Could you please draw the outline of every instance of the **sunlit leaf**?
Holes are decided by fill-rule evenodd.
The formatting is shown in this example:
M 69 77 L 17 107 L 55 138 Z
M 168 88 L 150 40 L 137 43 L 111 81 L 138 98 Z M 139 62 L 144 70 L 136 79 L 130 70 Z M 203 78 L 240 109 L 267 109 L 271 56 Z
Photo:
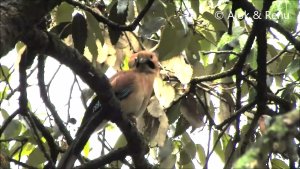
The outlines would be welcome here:
M 119 148 L 125 146 L 127 143 L 126 139 L 124 135 L 120 135 L 118 138 L 118 139 L 115 145 L 114 144 L 114 148 Z
M 57 7 L 55 14 L 54 12 L 54 19 L 56 23 L 67 22 L 71 21 L 72 17 L 72 14 L 74 10 L 73 6 L 70 5 L 70 4 L 63 2 Z
M 196 146 L 198 157 L 200 161 L 200 163 L 203 167 L 205 164 L 206 160 L 206 156 L 205 151 L 202 145 L 198 144 L 196 144 Z
M 289 169 L 290 167 L 283 161 L 279 159 L 272 159 L 271 162 L 272 169 Z
M 175 56 L 170 59 L 165 61 L 164 60 L 161 64 L 165 67 L 164 68 L 170 71 L 174 72 L 174 74 L 182 84 L 188 84 L 188 83 L 191 79 L 192 78 L 193 70 L 191 66 L 185 62 L 184 58 L 180 56 Z
M 299 14 L 299 1 L 293 0 L 295 1 L 281 0 L 273 3 L 270 9 L 266 14 L 266 18 L 269 19 L 273 20 L 278 23 L 279 23 L 286 29 L 290 31 L 295 31 L 297 23 L 297 17 Z
M 104 39 L 102 35 L 100 30 L 99 23 L 95 18 L 95 17 L 88 12 L 85 12 L 88 28 L 88 32 L 92 32 L 95 37 L 100 40 L 101 44 L 105 43 L 104 42 Z
M 169 107 L 170 105 L 173 101 L 175 97 L 175 91 L 173 87 L 165 82 L 159 77 L 157 77 L 154 82 L 154 90 L 156 98 L 158 99 L 161 106 L 165 107 Z
M 153 142 L 157 143 L 157 145 L 161 147 L 162 145 L 163 147 L 167 134 L 167 133 L 169 126 L 168 119 L 165 113 L 163 113 L 159 118 L 159 122 L 160 122 L 158 130 L 156 135 L 153 141 Z
M 4 65 L 0 65 L 0 80 L 2 81 L 6 81 L 7 80 L 8 82 L 9 78 L 9 68 L 8 67 Z
M 83 155 L 86 157 L 88 157 L 90 150 L 91 146 L 90 148 L 90 141 L 88 141 L 85 145 L 83 149 Z

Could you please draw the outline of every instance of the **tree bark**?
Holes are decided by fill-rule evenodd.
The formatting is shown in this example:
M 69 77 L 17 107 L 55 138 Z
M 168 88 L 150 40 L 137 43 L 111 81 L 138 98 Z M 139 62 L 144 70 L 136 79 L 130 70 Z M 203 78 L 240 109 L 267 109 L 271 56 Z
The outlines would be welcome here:
M 26 34 L 34 25 L 38 24 L 41 19 L 53 9 L 53 8 L 61 3 L 61 0 L 53 0 L 49 1 L 43 0 L 5 0 L 0 2 L 0 58 L 5 55 L 11 50 L 24 34 Z

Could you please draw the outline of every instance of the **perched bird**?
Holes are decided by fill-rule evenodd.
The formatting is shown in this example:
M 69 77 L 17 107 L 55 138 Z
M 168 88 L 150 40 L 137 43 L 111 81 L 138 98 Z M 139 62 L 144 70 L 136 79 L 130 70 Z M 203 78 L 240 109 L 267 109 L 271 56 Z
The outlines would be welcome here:
M 130 57 L 128 64 L 130 69 L 126 71 L 120 71 L 110 78 L 110 82 L 113 90 L 116 96 L 120 101 L 120 105 L 122 113 L 127 116 L 131 120 L 133 120 L 144 113 L 148 104 L 153 91 L 153 83 L 155 78 L 159 73 L 160 68 L 159 66 L 158 57 L 154 53 L 147 51 L 141 51 L 134 54 Z M 94 112 L 101 110 L 101 106 L 96 97 L 90 104 L 87 109 L 87 111 Z M 86 121 L 89 115 L 86 113 L 83 119 L 82 125 Z M 103 123 L 98 126 L 97 130 L 103 127 L 107 123 Z

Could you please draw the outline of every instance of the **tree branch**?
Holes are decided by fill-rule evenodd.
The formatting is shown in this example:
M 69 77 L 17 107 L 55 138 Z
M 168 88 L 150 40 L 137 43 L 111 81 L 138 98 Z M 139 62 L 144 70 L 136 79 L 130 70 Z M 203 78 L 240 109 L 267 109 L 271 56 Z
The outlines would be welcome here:
M 98 21 L 103 23 L 110 27 L 110 28 L 115 29 L 121 31 L 132 31 L 138 26 L 139 22 L 140 22 L 151 7 L 153 3 L 156 0 L 148 0 L 148 2 L 144 8 L 139 14 L 137 17 L 131 24 L 127 25 L 121 25 L 115 22 L 114 22 L 103 16 L 98 12 L 92 8 L 82 4 L 79 2 L 71 0 L 65 0 L 65 1 L 74 6 L 78 6 L 81 9 L 91 13 Z
M 296 131 L 295 125 L 299 122 L 300 118 L 300 114 L 299 109 L 295 109 L 289 113 L 275 117 L 275 120 L 271 126 L 267 130 L 265 134 L 255 143 L 253 145 L 247 152 L 236 161 L 233 168 L 265 168 L 265 162 L 267 157 L 266 154 L 268 154 L 272 151 L 278 151 L 274 148 L 281 145 L 286 148 L 282 151 L 288 151 L 290 156 L 295 155 L 297 158 L 297 153 L 294 145 L 293 145 L 291 140 L 295 137 Z M 275 142 L 280 145 L 273 146 Z
M 129 151 L 128 147 L 124 147 L 122 148 L 118 148 L 120 149 L 110 151 L 108 154 L 98 158 L 90 161 L 80 166 L 74 168 L 77 169 L 96 168 L 98 168 L 105 165 L 117 160 L 123 159 L 128 155 Z
M 32 26 L 37 24 L 42 18 L 44 16 L 48 13 L 57 5 L 61 3 L 61 0 L 50 0 L 52 1 L 37 0 L 28 2 L 27 0 L 0 0 L 0 17 L 1 15 L 0 24 L 0 28 L 1 26 L 0 33 L 0 58 L 9 52 L 15 45 L 20 39 L 20 37 L 30 30 Z
M 49 55 L 56 59 L 67 66 L 80 76 L 82 80 L 88 84 L 96 93 L 104 112 L 111 112 L 104 114 L 100 112 L 95 113 L 90 121 L 82 131 L 83 135 L 78 135 L 63 157 L 59 164 L 59 168 L 71 168 L 74 164 L 77 155 L 80 153 L 89 137 L 93 132 L 102 119 L 107 118 L 116 123 L 126 137 L 129 149 L 135 165 L 138 168 L 152 168 L 144 157 L 144 155 L 149 151 L 147 145 L 135 127 L 131 124 L 129 120 L 122 116 L 120 110 L 118 101 L 113 93 L 107 78 L 104 74 L 95 70 L 90 62 L 76 50 L 67 46 L 57 37 L 50 33 L 43 32 L 39 30 L 33 29 L 22 39 L 29 47 L 39 43 L 38 53 L 42 54 Z

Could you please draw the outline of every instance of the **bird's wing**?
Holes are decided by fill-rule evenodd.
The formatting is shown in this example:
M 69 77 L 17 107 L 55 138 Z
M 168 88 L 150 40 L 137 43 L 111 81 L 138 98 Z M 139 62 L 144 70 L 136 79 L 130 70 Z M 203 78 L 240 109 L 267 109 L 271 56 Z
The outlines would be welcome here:
M 135 73 L 131 71 L 128 71 L 124 72 L 120 72 L 118 73 L 110 79 L 110 82 L 117 98 L 120 100 L 122 100 L 128 97 L 134 90 L 134 81 L 136 77 Z

